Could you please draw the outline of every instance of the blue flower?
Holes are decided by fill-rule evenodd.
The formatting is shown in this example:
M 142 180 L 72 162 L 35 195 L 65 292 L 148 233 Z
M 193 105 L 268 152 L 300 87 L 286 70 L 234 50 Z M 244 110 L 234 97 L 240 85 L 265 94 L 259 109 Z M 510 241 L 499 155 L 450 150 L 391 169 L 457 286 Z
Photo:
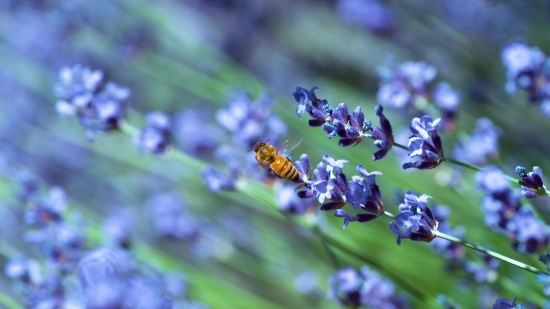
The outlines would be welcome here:
M 506 231 L 514 235 L 513 247 L 519 252 L 524 253 L 534 254 L 541 251 L 548 245 L 550 238 L 550 231 L 545 223 L 537 219 L 532 211 L 527 208 L 521 208 L 512 218 L 506 227 Z
M 88 139 L 93 139 L 94 134 L 98 131 L 105 132 L 118 130 L 120 122 L 125 117 L 126 106 L 124 102 L 130 95 L 129 89 L 120 87 L 112 82 L 108 82 L 103 87 L 103 73 L 100 71 L 92 71 L 91 69 L 77 65 L 71 68 L 65 67 L 60 70 L 59 77 L 59 81 L 56 85 L 54 91 L 58 101 L 56 105 L 57 111 L 61 114 L 71 116 L 75 116 L 83 126 L 87 128 L 86 135 Z
M 236 190 L 236 181 L 235 177 L 230 175 L 224 174 L 218 170 L 210 166 L 206 166 L 202 171 L 202 175 L 203 181 L 207 186 L 210 192 L 217 193 L 221 191 L 232 191 Z
M 282 211 L 298 214 L 303 214 L 314 209 L 314 199 L 305 199 L 296 194 L 296 190 L 294 186 L 289 184 L 285 184 L 276 188 L 275 195 L 277 205 Z
M 467 163 L 479 166 L 485 165 L 488 158 L 497 158 L 499 154 L 498 145 L 498 139 L 501 134 L 501 129 L 496 126 L 487 118 L 481 118 L 476 121 L 475 128 L 468 139 L 460 142 L 456 146 L 453 152 L 455 159 Z
M 138 149 L 142 151 L 146 151 L 155 154 L 161 154 L 165 152 L 170 145 L 171 134 L 170 131 L 170 120 L 167 115 L 158 111 L 151 112 L 146 115 L 146 119 L 147 125 L 141 129 L 140 133 L 134 141 L 137 145 Z
M 404 202 L 399 206 L 400 212 L 395 219 L 396 222 L 390 222 L 389 225 L 390 229 L 398 236 L 397 243 L 399 246 L 402 238 L 409 239 L 415 241 L 420 241 L 429 242 L 437 236 L 436 232 L 438 228 L 438 224 L 430 208 L 428 208 L 426 204 L 429 197 L 425 194 L 419 197 L 410 191 L 406 191 Z
M 521 305 L 516 303 L 517 297 L 512 301 L 508 300 L 510 299 L 504 298 L 498 298 L 492 308 L 495 309 L 514 309 L 518 306 L 522 306 Z
M 382 159 L 391 149 L 394 143 L 393 131 L 390 123 L 383 113 L 383 108 L 379 103 L 375 108 L 376 115 L 380 118 L 380 128 L 376 127 L 372 129 L 371 135 L 375 138 L 374 145 L 380 149 L 373 154 L 372 160 L 374 161 Z
M 331 115 L 333 111 L 330 104 L 327 100 L 321 100 L 317 98 L 314 92 L 319 87 L 312 87 L 309 91 L 305 89 L 300 87 L 296 87 L 296 92 L 293 93 L 295 99 L 299 104 L 296 111 L 299 118 L 303 112 L 308 112 L 313 119 L 308 120 L 311 127 L 317 127 L 322 125 L 331 121 L 330 115 Z M 307 102 L 311 102 L 311 105 Z
M 438 166 L 442 161 L 444 156 L 444 152 L 441 139 L 437 133 L 437 126 L 439 125 L 440 119 L 433 120 L 430 116 L 425 115 L 421 118 L 415 118 L 410 122 L 409 127 L 414 135 L 409 138 L 408 148 L 410 153 L 409 157 L 417 157 L 420 159 L 415 162 L 409 162 L 402 165 L 404 169 L 412 168 L 425 169 L 430 169 Z
M 308 180 L 305 184 L 307 188 L 306 190 L 298 192 L 298 196 L 302 198 L 315 197 L 322 203 L 321 209 L 326 211 L 331 210 L 338 209 L 344 206 L 346 202 L 345 194 L 348 189 L 348 186 L 346 176 L 342 170 L 344 163 L 349 162 L 346 160 L 335 160 L 331 157 L 325 154 L 323 158 L 324 162 L 320 162 L 314 172 L 315 180 L 311 181 Z M 330 200 L 328 204 L 323 204 L 326 200 Z M 309 159 L 307 159 L 307 163 L 309 166 Z
M 540 196 L 536 191 L 543 191 L 542 194 L 546 196 L 546 188 L 544 184 L 544 177 L 543 172 L 541 168 L 537 166 L 533 167 L 533 171 L 526 174 L 526 168 L 519 166 L 517 166 L 515 171 L 522 179 L 525 186 L 521 185 L 521 193 L 524 198 L 534 198 Z

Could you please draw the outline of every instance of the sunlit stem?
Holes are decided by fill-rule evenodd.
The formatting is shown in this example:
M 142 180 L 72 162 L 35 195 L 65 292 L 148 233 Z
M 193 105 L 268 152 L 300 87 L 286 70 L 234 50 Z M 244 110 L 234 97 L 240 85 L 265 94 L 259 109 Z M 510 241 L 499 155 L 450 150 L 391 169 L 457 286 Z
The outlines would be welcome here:
M 461 239 L 440 232 L 436 230 L 432 230 L 436 235 L 436 236 L 456 243 L 483 253 L 523 269 L 536 274 L 549 274 L 536 268 L 523 263 L 498 253 L 477 245 L 473 244 Z M 397 216 L 389 212 L 385 211 L 382 214 L 393 219 Z
M 483 253 L 523 269 L 538 275 L 538 274 L 542 274 L 549 275 L 545 272 L 521 262 L 505 256 L 498 253 L 477 245 L 468 242 L 458 238 L 442 233 L 438 231 L 434 231 L 436 234 L 436 236 L 456 243 L 475 250 Z

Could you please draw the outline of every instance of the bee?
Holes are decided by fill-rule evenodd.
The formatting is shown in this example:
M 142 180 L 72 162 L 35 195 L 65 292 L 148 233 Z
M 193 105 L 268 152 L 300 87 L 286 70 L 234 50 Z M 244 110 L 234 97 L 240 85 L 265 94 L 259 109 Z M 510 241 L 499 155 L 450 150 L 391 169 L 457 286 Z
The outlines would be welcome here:
M 257 142 L 252 150 L 254 151 L 256 160 L 263 166 L 268 165 L 271 173 L 277 177 L 288 180 L 298 183 L 302 182 L 300 177 L 301 175 L 293 164 L 291 160 L 286 156 L 279 154 L 279 150 L 274 146 L 267 144 L 268 140 L 264 142 Z

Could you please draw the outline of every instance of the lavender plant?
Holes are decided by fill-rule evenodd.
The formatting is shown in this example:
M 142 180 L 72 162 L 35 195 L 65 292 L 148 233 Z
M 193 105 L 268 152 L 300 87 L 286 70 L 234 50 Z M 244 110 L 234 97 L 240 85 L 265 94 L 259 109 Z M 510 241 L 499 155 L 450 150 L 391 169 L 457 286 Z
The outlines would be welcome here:
M 548 293 L 548 227 L 545 221 L 548 195 L 540 159 L 548 149 L 540 137 L 545 128 L 536 111 L 500 98 L 496 80 L 512 95 L 520 91 L 544 115 L 548 114 L 546 50 L 515 39 L 501 49 L 502 72 L 492 70 L 500 53 L 491 47 L 517 35 L 501 24 L 515 11 L 519 32 L 533 30 L 522 18 L 521 4 L 500 4 L 494 7 L 468 0 L 459 11 L 456 3 L 387 3 L 380 1 L 337 1 L 333 6 L 278 3 L 246 5 L 236 1 L 205 1 L 150 3 L 143 1 L 98 5 L 87 0 L 74 4 L 0 0 L 0 33 L 6 38 L 0 49 L 0 88 L 7 100 L 0 123 L 0 138 L 7 149 L 17 149 L 15 159 L 44 175 L 53 188 L 43 189 L 32 179 L 0 181 L 0 196 L 11 201 L 1 208 L 0 247 L 7 279 L 1 278 L 0 304 L 19 309 L 18 302 L 33 308 L 204 308 L 195 298 L 215 308 L 331 308 L 340 304 L 350 308 L 455 308 L 486 307 L 501 308 L 544 307 Z M 294 183 L 272 177 L 248 152 L 260 140 L 275 145 L 300 175 Z M 91 145 L 72 135 L 69 122 L 60 122 L 30 102 L 52 101 L 50 77 L 60 66 L 75 61 L 106 69 L 102 71 L 76 65 L 61 69 L 54 91 L 58 113 L 76 118 L 85 129 Z M 297 129 L 302 123 L 289 118 L 289 92 L 297 82 L 317 84 L 332 97 L 345 96 L 345 100 L 365 103 L 350 111 L 347 103 L 332 105 L 317 88 L 295 88 L 296 115 L 310 114 L 309 128 Z M 387 62 L 377 70 L 381 81 L 377 92 L 373 87 L 375 68 L 388 50 L 398 59 L 412 56 L 426 61 Z M 293 157 L 279 146 L 286 139 L 303 140 Z M 279 20 L 276 12 L 306 12 L 307 18 Z M 265 88 L 284 90 L 285 97 L 254 96 Z M 72 192 L 83 205 L 68 205 L 61 186 Z M 313 64 L 335 78 L 306 73 L 305 66 Z M 364 101 L 352 88 L 360 87 L 379 102 Z M 255 95 L 238 92 L 216 108 L 236 85 Z M 242 67 L 259 72 L 269 88 Z M 14 181 L 22 187 L 15 196 L 9 192 Z M 338 140 L 339 147 L 331 147 L 324 137 Z M 5 292 L 6 282 L 13 283 L 15 293 Z M 38 163 L 36 153 L 48 158 L 47 164 Z M 365 139 L 373 139 L 375 148 L 366 149 Z M 496 36 L 489 35 L 493 25 L 501 25 Z M 155 110 L 142 118 L 136 110 Z M 37 30 L 39 43 L 27 38 Z M 539 255 L 547 271 L 533 261 Z M 124 146 L 124 139 L 134 142 L 134 148 Z M 398 164 L 391 160 L 394 153 L 401 157 Z M 324 134 L 315 135 L 315 127 L 323 128 Z M 344 28 L 335 17 L 352 25 Z M 471 38 L 453 30 L 467 30 Z M 488 17 L 493 8 L 499 18 Z M 129 88 L 110 83 L 111 78 Z M 438 37 L 437 47 L 428 43 Z M 538 36 L 526 35 L 531 43 Z

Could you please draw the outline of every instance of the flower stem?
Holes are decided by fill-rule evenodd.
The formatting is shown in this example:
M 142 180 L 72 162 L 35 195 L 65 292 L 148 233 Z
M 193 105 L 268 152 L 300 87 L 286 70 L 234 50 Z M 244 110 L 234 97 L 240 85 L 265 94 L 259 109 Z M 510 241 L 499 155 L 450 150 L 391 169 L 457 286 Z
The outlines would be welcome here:
M 437 237 L 439 237 L 456 243 L 475 250 L 483 253 L 518 267 L 538 275 L 543 274 L 549 275 L 545 272 L 533 267 L 503 255 L 480 246 L 473 244 L 461 239 L 442 233 L 438 231 L 435 231 Z
M 461 239 L 440 232 L 434 229 L 436 236 L 456 243 L 483 253 L 503 261 L 533 273 L 538 274 L 549 274 L 536 268 L 523 263 L 498 253 L 477 245 L 473 244 Z M 395 215 L 389 212 L 384 211 L 384 215 L 393 219 L 395 219 Z

